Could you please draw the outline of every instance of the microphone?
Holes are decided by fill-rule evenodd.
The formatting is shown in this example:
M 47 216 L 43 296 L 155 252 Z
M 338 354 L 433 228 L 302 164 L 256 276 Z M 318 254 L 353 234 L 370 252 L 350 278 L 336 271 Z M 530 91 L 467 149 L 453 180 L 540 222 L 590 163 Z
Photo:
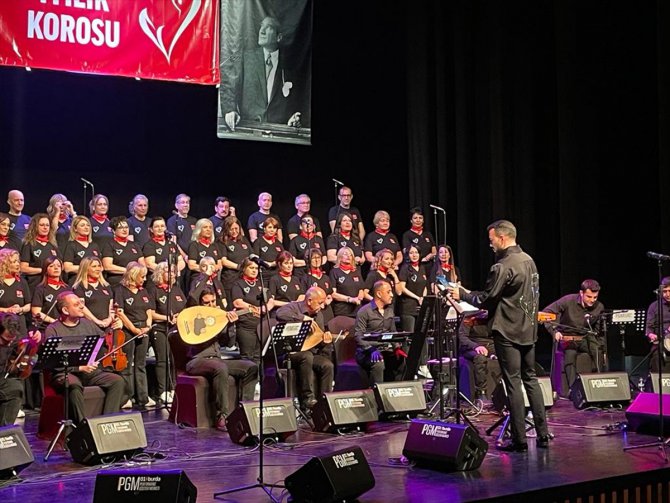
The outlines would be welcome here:
M 670 255 L 661 254 L 656 252 L 648 251 L 646 255 L 650 258 L 661 261 L 670 261 Z
M 85 178 L 81 177 L 80 176 L 80 180 L 92 187 L 95 185 L 90 181 Z
M 269 269 L 273 267 L 267 262 L 261 259 L 258 255 L 252 254 L 247 258 L 253 262 L 265 269 Z
M 332 182 L 333 180 L 337 185 L 344 186 L 344 183 L 336 179 L 332 178 Z
M 446 210 L 444 208 L 431 204 L 429 204 L 430 207 L 443 213 L 446 214 Z
M 169 239 L 175 236 L 176 235 L 171 232 L 166 230 L 164 233 L 164 236 Z

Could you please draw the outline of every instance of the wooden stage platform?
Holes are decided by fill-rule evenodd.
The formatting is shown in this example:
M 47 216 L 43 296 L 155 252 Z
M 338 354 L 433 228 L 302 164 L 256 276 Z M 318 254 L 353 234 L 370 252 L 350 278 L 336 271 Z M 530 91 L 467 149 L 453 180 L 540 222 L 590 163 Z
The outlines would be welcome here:
M 619 427 L 626 420 L 624 410 L 577 410 L 569 400 L 559 400 L 548 412 L 551 430 L 555 437 L 549 449 L 537 449 L 533 438 L 528 453 L 502 453 L 495 450 L 495 436 L 487 436 L 485 432 L 498 418 L 497 413 L 483 413 L 471 419 L 490 444 L 489 452 L 478 469 L 462 472 L 445 472 L 406 465 L 399 462 L 408 428 L 408 422 L 374 422 L 366 433 L 344 435 L 315 433 L 305 424 L 283 444 L 270 445 L 264 449 L 264 479 L 266 483 L 279 483 L 315 456 L 324 455 L 339 449 L 355 446 L 361 447 L 374 474 L 376 486 L 359 497 L 360 502 L 518 501 L 590 501 L 637 501 L 668 501 L 669 466 L 658 446 L 624 451 L 624 446 L 652 442 L 657 437 L 624 431 Z M 167 410 L 145 412 L 143 416 L 149 446 L 144 452 L 159 454 L 153 461 L 145 454 L 135 460 L 106 468 L 133 468 L 151 470 L 183 469 L 197 489 L 199 502 L 214 501 L 214 492 L 255 482 L 259 472 L 259 450 L 233 444 L 227 434 L 213 429 L 182 428 L 167 421 Z M 22 480 L 0 488 L 0 501 L 27 503 L 93 502 L 96 473 L 100 468 L 75 464 L 67 451 L 56 450 L 47 462 L 42 461 L 49 442 L 36 439 L 38 413 L 29 411 L 22 423 L 36 460 L 19 474 Z M 253 502 L 270 500 L 260 488 L 232 494 L 227 501 Z M 290 495 L 284 491 L 282 496 L 287 502 Z M 274 494 L 281 495 L 281 489 L 276 489 Z

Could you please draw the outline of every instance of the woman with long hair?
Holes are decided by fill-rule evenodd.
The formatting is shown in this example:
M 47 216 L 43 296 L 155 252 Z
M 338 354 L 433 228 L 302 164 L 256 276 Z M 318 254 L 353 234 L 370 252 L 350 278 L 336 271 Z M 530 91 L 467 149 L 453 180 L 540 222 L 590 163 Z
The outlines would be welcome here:
M 58 319 L 58 313 L 55 307 L 58 293 L 68 289 L 68 285 L 62 279 L 63 268 L 61 260 L 57 257 L 49 257 L 43 262 L 42 273 L 42 280 L 36 287 L 32 293 L 31 312 L 34 325 L 41 330 Z
M 74 209 L 72 204 L 64 194 L 56 193 L 51 196 L 46 212 L 50 221 L 55 234 L 55 238 L 59 248 L 64 249 L 70 235 L 70 231 L 72 220 L 77 214 Z
M 108 215 L 109 209 L 109 201 L 106 195 L 100 194 L 94 195 L 89 203 L 89 207 L 91 216 L 92 232 L 92 240 L 102 249 L 106 243 L 112 239 L 114 235 Z
M 2 212 L 0 212 L 0 249 L 8 248 L 9 249 L 14 249 L 20 252 L 21 243 L 15 236 L 10 233 L 11 227 L 11 222 L 10 215 Z
M 119 308 L 116 312 L 123 324 L 123 329 L 126 334 L 126 341 L 134 340 L 122 348 L 127 358 L 128 364 L 125 370 L 121 371 L 121 375 L 125 380 L 131 403 L 125 403 L 124 408 L 131 406 L 138 410 L 143 410 L 148 406 L 152 406 L 156 404 L 148 395 L 148 387 L 146 371 L 146 358 L 149 342 L 149 336 L 153 323 L 153 312 L 155 308 L 154 300 L 143 286 L 145 282 L 147 273 L 146 267 L 138 262 L 130 262 L 120 283 L 114 290 L 114 299 Z
M 396 305 L 397 305 L 397 313 L 400 317 L 402 331 L 413 332 L 419 308 L 428 292 L 428 279 L 425 267 L 421 262 L 421 254 L 419 248 L 411 243 L 406 251 L 407 259 L 400 269 L 398 276 L 399 281 L 396 290 L 398 294 Z
M 0 252 L 0 312 L 5 312 L 17 315 L 19 319 L 20 334 L 23 338 L 27 333 L 27 327 L 26 316 L 30 311 L 31 307 L 30 300 L 30 290 L 26 281 L 21 277 L 20 272 L 21 265 L 19 258 L 19 254 L 16 250 L 8 249 L 2 249 Z
M 55 229 L 52 225 L 48 215 L 43 213 L 37 213 L 32 217 L 24 238 L 21 250 L 21 271 L 32 291 L 40 281 L 42 276 L 42 266 L 47 257 L 59 257 L 59 249 L 55 237 Z
M 460 271 L 456 266 L 453 252 L 451 246 L 442 243 L 438 248 L 438 252 L 437 259 L 434 263 L 429 275 L 429 281 L 431 286 L 431 290 L 434 294 L 438 291 L 435 285 L 437 281 L 444 282 L 461 283 Z
M 213 258 L 215 262 L 215 271 L 218 272 L 221 267 L 220 262 L 222 255 L 219 242 L 215 240 L 213 223 L 207 218 L 202 218 L 197 220 L 192 234 L 191 241 L 187 250 L 188 258 L 187 266 L 190 271 L 190 281 L 200 273 L 199 267 L 199 263 L 202 258 L 208 256 Z
M 380 280 L 389 282 L 395 294 L 399 293 L 397 287 L 399 280 L 395 268 L 394 255 L 392 251 L 388 249 L 380 249 L 375 255 L 371 269 L 366 279 L 364 291 L 365 297 L 368 301 L 372 300 L 371 292 L 375 283 Z
M 278 274 L 269 279 L 269 293 L 273 301 L 274 308 L 282 306 L 294 301 L 300 301 L 304 300 L 305 291 L 300 281 L 299 277 L 293 274 L 294 268 L 294 258 L 288 251 L 282 251 L 277 258 Z
M 223 283 L 228 305 L 232 305 L 231 291 L 234 283 L 239 280 L 240 274 L 240 267 L 245 258 L 249 257 L 252 252 L 252 245 L 246 237 L 241 223 L 236 216 L 229 216 L 223 220 L 223 226 L 220 241 L 222 244 L 222 263 L 221 278 Z
M 102 260 L 98 257 L 85 257 L 81 262 L 79 266 L 79 270 L 72 286 L 74 293 L 84 300 L 84 313 L 86 318 L 92 321 L 102 329 L 106 329 L 113 323 L 115 312 L 113 305 L 114 296 L 111 286 L 104 278 Z
M 358 229 L 354 222 L 352 215 L 348 212 L 342 210 L 338 215 L 335 221 L 335 226 L 332 234 L 327 238 L 326 242 L 327 258 L 330 263 L 335 264 L 337 260 L 337 253 L 341 248 L 346 247 L 350 248 L 354 255 L 356 265 L 361 266 L 365 261 L 365 257 L 363 247 L 363 243 L 358 233 Z
M 92 241 L 92 227 L 88 218 L 80 215 L 73 219 L 70 231 L 70 238 L 63 252 L 63 266 L 64 270 L 67 275 L 68 283 L 72 284 L 78 272 L 82 259 L 88 256 L 101 257 L 101 252 L 98 244 Z

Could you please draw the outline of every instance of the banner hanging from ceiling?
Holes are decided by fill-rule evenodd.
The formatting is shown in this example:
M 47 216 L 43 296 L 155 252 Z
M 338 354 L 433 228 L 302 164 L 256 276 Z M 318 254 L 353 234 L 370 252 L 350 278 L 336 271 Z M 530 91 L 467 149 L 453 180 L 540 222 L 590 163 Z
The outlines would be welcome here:
M 304 144 L 311 144 L 311 81 L 313 1 L 309 0 L 277 1 L 272 0 L 221 0 L 221 32 L 220 79 L 217 135 L 221 138 L 244 139 Z
M 207 84 L 219 83 L 219 26 L 218 22 L 219 0 L 1 0 L 0 5 L 0 65 L 59 70 L 78 72 Z

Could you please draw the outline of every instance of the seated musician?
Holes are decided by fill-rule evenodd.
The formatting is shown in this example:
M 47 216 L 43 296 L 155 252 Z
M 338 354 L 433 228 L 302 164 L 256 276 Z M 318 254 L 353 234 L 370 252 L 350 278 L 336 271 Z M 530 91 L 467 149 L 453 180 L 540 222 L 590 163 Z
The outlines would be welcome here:
M 650 342 L 653 343 L 650 356 L 650 370 L 653 372 L 658 372 L 659 368 L 658 356 L 655 351 L 659 348 L 658 341 L 670 336 L 670 276 L 666 276 L 661 281 L 660 285 L 662 297 L 661 307 L 662 309 L 662 322 L 663 326 L 662 330 L 658 331 L 658 300 L 654 300 L 648 307 L 646 317 L 646 328 L 645 333 Z M 668 353 L 666 344 L 665 358 L 662 359 L 662 372 L 670 372 L 670 359 L 666 357 Z
M 23 401 L 24 393 L 24 383 L 13 373 L 11 359 L 17 356 L 17 350 L 20 343 L 20 323 L 18 315 L 8 312 L 2 312 L 0 316 L 0 427 L 14 424 L 16 420 Z M 29 336 L 32 343 L 39 344 L 41 336 L 39 331 L 34 332 L 30 331 Z
M 190 359 L 186 365 L 186 372 L 191 375 L 205 377 L 209 380 L 214 392 L 216 413 L 215 427 L 221 431 L 226 431 L 226 418 L 230 412 L 228 406 L 228 378 L 231 374 L 238 382 L 241 392 L 241 400 L 252 400 L 258 375 L 258 366 L 252 361 L 243 359 L 235 360 L 221 360 L 221 351 L 217 336 L 201 344 L 190 346 L 188 355 Z M 222 308 L 217 299 L 217 293 L 210 287 L 206 286 L 199 291 L 199 305 L 217 308 Z M 229 322 L 236 322 L 238 318 L 236 311 L 226 312 Z
M 311 319 L 317 325 L 319 330 L 324 332 L 323 342 L 310 350 L 295 352 L 289 355 L 292 365 L 296 370 L 297 383 L 301 408 L 306 411 L 312 408 L 316 403 L 315 393 L 311 386 L 312 376 L 316 375 L 316 386 L 320 393 L 331 392 L 333 388 L 334 366 L 332 359 L 333 346 L 331 332 L 325 332 L 322 309 L 324 309 L 327 297 L 325 291 L 319 287 L 310 287 L 305 294 L 303 301 L 293 301 L 282 306 L 276 311 L 277 320 L 285 322 L 299 322 Z
M 119 412 L 125 396 L 125 382 L 122 377 L 112 372 L 99 369 L 97 362 L 90 365 L 84 365 L 70 368 L 68 376 L 69 388 L 69 415 L 75 425 L 81 422 L 84 418 L 84 397 L 83 390 L 84 386 L 100 386 L 106 394 L 103 409 L 103 414 Z M 49 325 L 46 329 L 44 335 L 44 340 L 54 337 L 66 337 L 97 335 L 102 336 L 103 332 L 95 323 L 84 317 L 84 301 L 71 291 L 62 291 L 57 297 L 56 307 L 60 315 L 59 320 Z M 64 390 L 65 374 L 63 368 L 52 370 L 51 381 L 52 386 L 61 394 Z M 116 329 L 122 328 L 119 319 L 111 326 Z
M 406 354 L 397 343 L 390 346 L 386 343 L 367 341 L 362 338 L 366 334 L 375 333 L 396 332 L 393 308 L 393 289 L 388 281 L 380 280 L 373 285 L 372 292 L 372 301 L 364 306 L 358 311 L 354 328 L 357 345 L 355 357 L 358 364 L 368 372 L 371 385 L 381 382 L 399 380 L 404 373 Z
M 597 325 L 604 310 L 604 306 L 598 299 L 600 291 L 600 284 L 595 279 L 587 279 L 581 282 L 579 293 L 565 295 L 548 306 L 542 311 L 557 315 L 556 322 L 544 325 L 557 343 L 557 350 L 564 352 L 564 366 L 569 388 L 573 385 L 576 379 L 576 361 L 578 353 L 585 353 L 590 356 L 593 371 L 598 370 L 601 351 L 600 343 L 594 336 L 587 336 Z
M 458 335 L 459 349 L 460 354 L 466 359 L 472 362 L 474 371 L 475 391 L 475 399 L 486 400 L 488 365 L 491 359 L 495 357 L 494 350 L 495 352 L 491 329 L 488 325 L 488 313 L 485 311 L 480 311 L 477 315 L 465 318 L 461 324 Z

